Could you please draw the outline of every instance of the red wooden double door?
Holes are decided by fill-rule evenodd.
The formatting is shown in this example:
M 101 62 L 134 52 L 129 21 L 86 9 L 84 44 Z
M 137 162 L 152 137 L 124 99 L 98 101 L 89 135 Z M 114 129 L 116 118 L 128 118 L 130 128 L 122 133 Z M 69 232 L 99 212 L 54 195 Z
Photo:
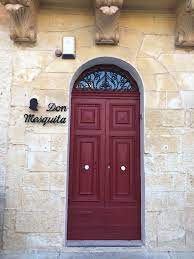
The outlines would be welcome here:
M 70 157 L 69 191 L 68 208 L 68 240 L 141 240 L 141 201 L 140 160 L 140 137 L 139 126 L 140 122 L 139 93 L 120 93 L 116 94 L 102 93 L 85 93 L 73 94 L 72 99 L 71 124 Z

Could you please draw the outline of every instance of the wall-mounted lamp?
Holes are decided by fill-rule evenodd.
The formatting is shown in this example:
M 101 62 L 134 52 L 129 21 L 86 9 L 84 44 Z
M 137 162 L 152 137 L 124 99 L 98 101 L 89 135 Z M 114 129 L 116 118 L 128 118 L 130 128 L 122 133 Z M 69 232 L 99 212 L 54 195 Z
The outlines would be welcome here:
M 75 59 L 76 55 L 75 37 L 63 37 L 63 46 L 62 55 L 62 59 Z

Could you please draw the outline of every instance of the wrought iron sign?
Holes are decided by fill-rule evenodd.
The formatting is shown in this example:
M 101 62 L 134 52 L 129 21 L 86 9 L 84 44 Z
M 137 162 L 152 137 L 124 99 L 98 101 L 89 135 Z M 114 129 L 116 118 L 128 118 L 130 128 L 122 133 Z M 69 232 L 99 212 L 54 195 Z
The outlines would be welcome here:
M 31 114 L 25 114 L 24 117 L 25 123 L 36 123 L 41 124 L 44 126 L 48 124 L 65 124 L 67 119 L 65 117 L 60 114 L 52 117 L 50 116 L 36 116 L 35 114 L 29 113 Z M 65 106 L 58 106 L 54 103 L 50 103 L 47 108 L 46 112 L 65 112 L 67 111 L 67 107 Z M 35 97 L 30 100 L 30 104 L 29 108 L 33 111 L 38 111 L 38 101 Z
M 74 87 L 74 91 L 118 91 L 122 92 L 127 91 L 127 92 L 134 91 L 138 91 L 138 88 L 136 83 L 132 77 L 130 76 L 128 72 L 113 65 L 98 65 L 98 66 L 91 67 L 93 68 L 87 70 L 80 76 L 76 82 Z

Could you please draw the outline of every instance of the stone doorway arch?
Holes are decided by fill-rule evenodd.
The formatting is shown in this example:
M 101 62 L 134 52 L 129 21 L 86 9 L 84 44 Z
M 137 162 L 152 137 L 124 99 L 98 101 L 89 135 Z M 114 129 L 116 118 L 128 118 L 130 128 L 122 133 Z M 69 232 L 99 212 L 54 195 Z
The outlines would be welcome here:
M 120 242 L 122 243 L 112 242 L 114 243 L 107 242 L 107 245 L 112 245 L 117 246 L 122 245 L 132 245 L 130 246 L 137 245 L 141 245 L 144 243 L 145 237 L 145 229 L 144 225 L 145 225 L 144 221 L 145 215 L 145 189 L 144 182 L 145 184 L 144 175 L 144 118 L 144 95 L 143 82 L 138 72 L 135 67 L 128 63 L 120 59 L 112 57 L 100 57 L 91 60 L 87 62 L 80 66 L 74 74 L 71 81 L 70 86 L 70 92 L 71 93 L 76 80 L 77 80 L 80 75 L 86 70 L 94 66 L 102 64 L 108 64 L 117 66 L 122 69 L 125 70 L 130 73 L 130 74 L 136 81 L 139 89 L 140 95 L 140 112 L 141 116 L 140 125 L 140 138 L 141 160 L 141 238 L 141 242 L 137 243 L 129 242 Z M 100 242 L 96 241 L 97 242 L 81 242 L 81 245 L 89 246 L 92 245 L 101 245 Z M 67 242 L 65 243 L 69 246 L 73 245 L 78 245 L 77 242 L 73 243 Z M 71 107 L 71 94 L 70 94 L 69 101 L 69 107 Z M 66 237 L 67 235 L 67 219 L 66 221 L 65 227 L 66 231 Z M 67 189 L 67 198 L 68 196 L 68 187 Z M 67 180 L 67 187 L 68 185 L 68 178 Z M 70 126 L 69 128 L 69 133 L 70 131 Z M 68 147 L 69 151 L 70 147 Z M 69 162 L 69 158 L 68 156 L 68 160 Z M 67 210 L 66 208 L 66 212 L 67 214 Z M 70 113 L 71 115 L 71 110 Z M 68 203 L 67 201 L 66 204 Z

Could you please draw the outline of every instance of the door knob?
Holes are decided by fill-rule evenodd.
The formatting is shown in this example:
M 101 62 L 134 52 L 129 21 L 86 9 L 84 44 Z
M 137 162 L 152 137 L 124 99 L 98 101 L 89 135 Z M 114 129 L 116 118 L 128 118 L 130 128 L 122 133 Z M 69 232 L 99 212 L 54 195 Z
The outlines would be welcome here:
M 108 169 L 112 168 L 110 167 L 112 166 L 108 165 Z
M 88 171 L 90 167 L 88 166 L 90 165 L 85 165 L 84 167 L 85 171 Z
M 120 168 L 122 172 L 123 170 L 123 172 L 126 171 L 126 168 L 123 164 Z

